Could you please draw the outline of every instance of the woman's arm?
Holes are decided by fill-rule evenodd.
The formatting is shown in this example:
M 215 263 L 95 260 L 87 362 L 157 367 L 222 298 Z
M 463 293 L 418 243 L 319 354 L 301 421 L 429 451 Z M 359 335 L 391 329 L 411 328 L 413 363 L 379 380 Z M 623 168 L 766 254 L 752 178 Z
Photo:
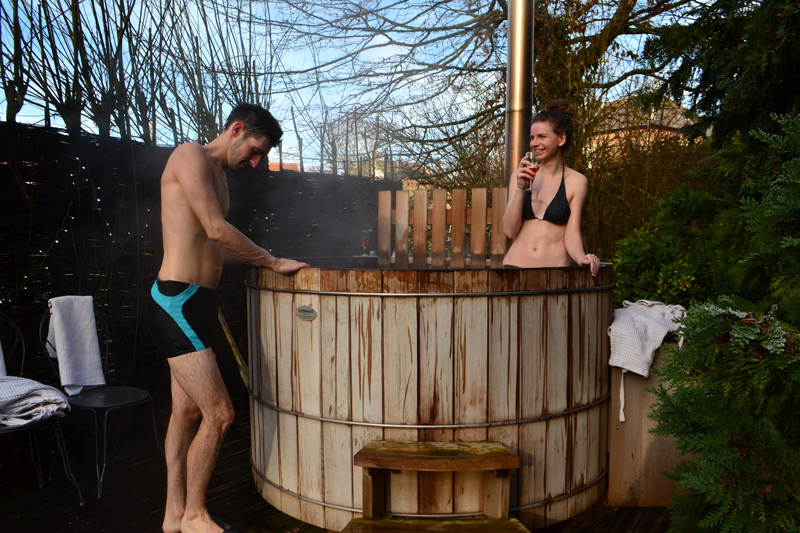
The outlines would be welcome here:
M 564 234 L 564 244 L 567 252 L 574 261 L 580 265 L 589 265 L 592 276 L 596 276 L 599 269 L 599 258 L 593 254 L 587 254 L 585 251 L 580 231 L 580 227 L 582 216 L 582 211 L 588 189 L 588 181 L 585 176 L 577 172 L 570 180 L 570 185 L 574 192 L 570 204 L 570 209 L 571 213 Z

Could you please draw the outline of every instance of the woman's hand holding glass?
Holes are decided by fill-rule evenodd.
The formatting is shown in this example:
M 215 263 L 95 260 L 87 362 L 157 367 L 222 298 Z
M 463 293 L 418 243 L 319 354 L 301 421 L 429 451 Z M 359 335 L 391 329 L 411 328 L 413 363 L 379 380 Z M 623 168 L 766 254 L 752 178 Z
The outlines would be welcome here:
M 517 186 L 520 190 L 524 190 L 530 188 L 531 182 L 535 177 L 538 167 L 534 165 L 531 152 L 527 152 L 525 156 L 520 162 L 520 164 L 515 174 Z

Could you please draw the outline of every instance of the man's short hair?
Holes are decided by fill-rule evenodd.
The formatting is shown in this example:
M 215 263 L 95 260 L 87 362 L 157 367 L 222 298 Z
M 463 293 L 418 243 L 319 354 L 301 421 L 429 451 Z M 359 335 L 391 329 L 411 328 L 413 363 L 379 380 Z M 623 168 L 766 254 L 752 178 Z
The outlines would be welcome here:
M 278 122 L 269 111 L 258 105 L 246 103 L 240 103 L 230 113 L 223 129 L 227 130 L 234 122 L 240 122 L 244 124 L 245 130 L 245 136 L 258 137 L 264 136 L 268 138 L 272 147 L 276 146 L 280 143 L 282 136 L 282 130 Z

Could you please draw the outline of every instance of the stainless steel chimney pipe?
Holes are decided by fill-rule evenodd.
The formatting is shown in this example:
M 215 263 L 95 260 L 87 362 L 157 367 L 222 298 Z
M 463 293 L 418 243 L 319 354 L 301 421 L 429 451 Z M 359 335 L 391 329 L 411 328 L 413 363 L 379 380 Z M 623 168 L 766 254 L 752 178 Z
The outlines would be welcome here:
M 505 139 L 505 185 L 509 186 L 510 180 L 520 160 L 529 149 L 529 131 L 532 112 L 532 94 L 533 74 L 534 0 L 509 0 L 508 5 L 508 24 L 507 85 Z

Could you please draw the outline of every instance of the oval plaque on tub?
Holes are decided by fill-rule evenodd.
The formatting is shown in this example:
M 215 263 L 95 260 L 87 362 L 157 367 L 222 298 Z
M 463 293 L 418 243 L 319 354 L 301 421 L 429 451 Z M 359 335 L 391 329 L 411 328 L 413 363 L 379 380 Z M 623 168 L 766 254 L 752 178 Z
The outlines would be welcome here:
M 306 321 L 310 321 L 314 320 L 317 316 L 317 311 L 311 306 L 304 305 L 296 308 L 296 316 L 300 319 Z

